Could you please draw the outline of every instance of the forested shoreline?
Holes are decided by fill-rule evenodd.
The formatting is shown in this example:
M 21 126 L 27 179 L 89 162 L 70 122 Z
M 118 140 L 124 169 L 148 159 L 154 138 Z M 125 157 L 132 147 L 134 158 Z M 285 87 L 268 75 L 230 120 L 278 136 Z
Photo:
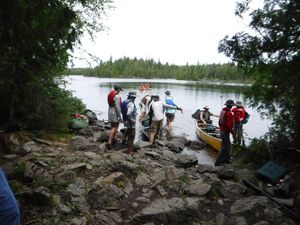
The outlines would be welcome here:
M 125 57 L 114 60 L 111 58 L 107 61 L 100 61 L 99 65 L 93 68 L 71 68 L 66 71 L 67 74 L 78 75 L 101 77 L 120 78 L 147 78 L 145 79 L 153 78 L 187 80 L 229 80 L 245 82 L 250 82 L 254 79 L 248 74 L 246 75 L 243 70 L 238 68 L 236 65 L 228 63 L 224 64 L 217 64 L 177 65 L 166 63 L 157 62 L 152 59 L 141 59 Z

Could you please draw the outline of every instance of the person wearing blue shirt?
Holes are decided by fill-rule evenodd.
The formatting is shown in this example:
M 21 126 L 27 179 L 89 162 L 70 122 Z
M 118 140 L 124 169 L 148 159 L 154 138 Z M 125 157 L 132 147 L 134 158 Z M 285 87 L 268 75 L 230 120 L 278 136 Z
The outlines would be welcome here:
M 173 121 L 174 123 L 176 109 L 170 108 L 166 108 L 166 114 L 165 114 L 167 118 L 167 126 L 168 134 L 170 134 L 172 127 Z M 165 101 L 166 104 L 169 105 L 175 106 L 176 108 L 182 112 L 182 109 L 175 104 L 171 95 L 170 91 L 167 90 L 165 93 L 166 94 Z
M 10 188 L 8 182 L 4 173 L 2 169 L 0 167 L 0 224 L 3 225 L 20 225 L 20 211 L 13 193 Z

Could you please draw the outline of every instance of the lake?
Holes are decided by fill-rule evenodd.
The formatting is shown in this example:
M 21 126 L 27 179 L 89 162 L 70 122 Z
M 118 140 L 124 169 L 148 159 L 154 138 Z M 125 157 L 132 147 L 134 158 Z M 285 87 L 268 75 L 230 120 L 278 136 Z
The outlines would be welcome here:
M 245 137 L 246 144 L 250 139 L 264 135 L 268 131 L 271 121 L 262 118 L 255 108 L 249 107 L 243 94 L 244 86 L 232 83 L 227 85 L 220 85 L 220 83 L 209 83 L 211 82 L 202 83 L 191 81 L 181 81 L 170 79 L 165 80 L 155 79 L 131 79 L 109 78 L 99 78 L 79 76 L 68 76 L 65 78 L 68 83 L 65 88 L 73 91 L 74 96 L 78 97 L 85 103 L 87 108 L 96 112 L 99 119 L 107 119 L 108 104 L 107 103 L 107 95 L 112 88 L 115 82 L 120 83 L 124 90 L 121 93 L 122 99 L 126 99 L 129 91 L 137 91 L 137 98 L 135 102 L 137 106 L 141 98 L 146 93 L 139 91 L 140 85 L 144 83 L 151 83 L 151 93 L 158 93 L 161 98 L 164 99 L 166 89 L 170 91 L 174 101 L 177 105 L 183 109 L 183 113 L 177 112 L 175 118 L 173 129 L 174 134 L 180 134 L 184 135 L 191 140 L 198 140 L 195 131 L 195 124 L 194 119 L 190 116 L 198 109 L 202 109 L 205 105 L 209 106 L 211 112 L 218 115 L 223 107 L 226 100 L 231 98 L 235 101 L 239 100 L 243 102 L 246 109 L 251 115 L 248 123 L 244 125 Z M 218 117 L 211 117 L 213 124 L 218 125 Z M 210 161 L 212 159 L 205 159 Z

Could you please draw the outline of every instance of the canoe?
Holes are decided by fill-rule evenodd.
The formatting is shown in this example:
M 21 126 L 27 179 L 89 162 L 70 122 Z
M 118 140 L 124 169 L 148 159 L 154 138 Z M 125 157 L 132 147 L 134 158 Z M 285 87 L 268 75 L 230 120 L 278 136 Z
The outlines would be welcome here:
M 219 128 L 212 125 L 203 125 L 205 124 L 199 124 L 196 120 L 196 132 L 199 138 L 205 142 L 207 144 L 216 150 L 219 151 L 221 147 L 221 142 Z M 212 126 L 216 129 L 211 129 Z

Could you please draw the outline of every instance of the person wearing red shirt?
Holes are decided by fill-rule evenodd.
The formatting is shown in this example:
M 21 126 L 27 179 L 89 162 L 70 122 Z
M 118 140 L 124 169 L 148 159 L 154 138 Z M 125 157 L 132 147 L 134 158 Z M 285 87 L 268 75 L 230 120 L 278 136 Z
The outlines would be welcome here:
M 234 128 L 233 126 L 234 132 L 234 144 L 236 144 L 240 145 L 242 140 L 243 140 L 243 126 L 242 122 L 245 118 L 246 113 L 241 101 L 237 101 L 235 105 L 237 106 L 231 109 L 233 110 L 231 110 L 233 114 L 234 120 Z
M 219 120 L 219 124 L 222 142 L 221 144 L 221 148 L 219 152 L 215 162 L 215 166 L 221 166 L 222 164 L 229 163 L 230 157 L 231 144 L 230 139 L 230 133 L 234 133 L 233 126 L 233 116 L 231 110 L 231 109 L 235 104 L 233 100 L 230 99 L 225 102 L 226 107 L 223 108 L 220 113 Z

